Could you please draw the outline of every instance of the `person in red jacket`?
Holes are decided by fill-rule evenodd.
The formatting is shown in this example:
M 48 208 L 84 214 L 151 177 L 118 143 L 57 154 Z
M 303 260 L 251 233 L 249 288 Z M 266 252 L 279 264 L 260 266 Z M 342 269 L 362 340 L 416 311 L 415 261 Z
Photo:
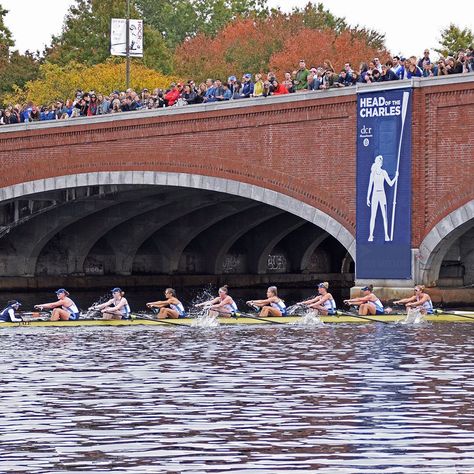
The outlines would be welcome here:
M 276 78 L 274 78 L 272 83 L 273 87 L 273 94 L 271 95 L 280 95 L 287 94 L 289 93 L 286 87 L 282 84 L 280 84 Z
M 175 83 L 173 83 L 175 82 L 171 83 L 170 90 L 164 95 L 164 99 L 168 107 L 169 106 L 173 106 L 177 101 L 180 96 L 180 91 L 177 87 Z

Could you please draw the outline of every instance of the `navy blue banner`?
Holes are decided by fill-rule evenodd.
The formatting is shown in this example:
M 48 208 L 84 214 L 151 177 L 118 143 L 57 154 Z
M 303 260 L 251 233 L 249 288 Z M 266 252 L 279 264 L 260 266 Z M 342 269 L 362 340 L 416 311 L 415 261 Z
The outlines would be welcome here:
M 384 91 L 364 92 L 358 93 L 357 124 L 357 174 L 356 185 L 357 189 L 356 228 L 356 279 L 411 279 L 411 125 L 412 119 L 411 88 Z

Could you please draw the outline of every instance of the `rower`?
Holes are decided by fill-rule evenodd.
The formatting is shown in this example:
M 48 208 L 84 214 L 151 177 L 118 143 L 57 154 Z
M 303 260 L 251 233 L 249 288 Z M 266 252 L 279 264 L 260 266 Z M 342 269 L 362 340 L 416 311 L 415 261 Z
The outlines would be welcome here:
M 394 304 L 405 304 L 406 309 L 413 308 L 419 308 L 421 313 L 425 315 L 434 313 L 432 301 L 430 296 L 425 291 L 425 286 L 421 285 L 417 285 L 413 288 L 415 293 L 413 296 L 403 299 L 394 302 Z
M 225 285 L 218 290 L 219 295 L 215 298 L 211 300 L 201 303 L 194 305 L 197 307 L 207 307 L 209 316 L 214 317 L 222 316 L 229 317 L 234 313 L 238 311 L 237 305 L 233 299 L 228 293 L 228 287 L 229 286 Z
M 111 290 L 112 294 L 112 298 L 106 302 L 102 304 L 94 306 L 89 309 L 94 310 L 100 310 L 102 313 L 102 318 L 105 320 L 112 320 L 129 319 L 131 310 L 127 300 L 124 296 L 125 292 L 120 288 L 116 287 Z
M 247 301 L 248 305 L 258 309 L 260 309 L 259 317 L 275 316 L 285 316 L 287 313 L 286 305 L 282 299 L 278 297 L 278 291 L 276 286 L 270 286 L 267 290 L 267 298 L 260 300 L 251 300 Z
M 15 311 L 17 311 L 22 304 L 16 300 L 11 300 L 7 302 L 7 306 L 0 312 L 0 322 L 21 322 L 24 320 L 19 316 L 15 316 Z
M 306 306 L 311 309 L 316 310 L 317 314 L 326 315 L 336 315 L 336 305 L 333 296 L 328 292 L 329 282 L 323 282 L 319 283 L 317 288 L 319 295 L 312 299 L 306 300 L 296 304 Z
M 165 296 L 166 300 L 162 301 L 157 301 L 148 303 L 145 305 L 149 308 L 159 308 L 158 319 L 162 319 L 171 318 L 175 319 L 180 318 L 184 318 L 187 316 L 183 305 L 180 300 L 177 299 L 176 295 L 176 291 L 172 288 L 167 288 L 165 291 Z
M 53 310 L 51 318 L 51 321 L 55 321 L 62 320 L 66 321 L 69 320 L 77 320 L 80 316 L 80 312 L 77 306 L 72 299 L 69 298 L 69 292 L 63 288 L 56 290 L 58 301 L 50 303 L 46 303 L 33 306 L 41 311 L 45 309 L 51 309 Z
M 359 307 L 358 314 L 361 315 L 384 315 L 384 308 L 380 300 L 373 292 L 373 285 L 368 285 L 360 289 L 364 296 L 357 298 L 347 299 L 343 302 L 349 305 L 354 305 Z

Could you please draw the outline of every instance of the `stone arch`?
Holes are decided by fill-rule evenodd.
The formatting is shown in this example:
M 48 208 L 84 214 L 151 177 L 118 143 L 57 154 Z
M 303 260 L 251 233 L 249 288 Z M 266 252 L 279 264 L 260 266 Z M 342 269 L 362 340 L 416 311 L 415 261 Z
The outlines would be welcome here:
M 418 267 L 415 274 L 416 280 L 425 284 L 430 285 L 435 284 L 439 277 L 441 265 L 446 254 L 454 242 L 470 228 L 474 225 L 474 200 L 471 200 L 448 215 L 436 224 L 426 236 L 422 242 L 419 249 L 419 255 L 414 257 L 418 258 Z
M 33 181 L 9 186 L 0 189 L 0 202 L 25 196 L 31 194 L 60 189 L 87 186 L 114 185 L 128 185 L 132 184 L 143 185 L 173 186 L 206 190 L 221 192 L 255 200 L 284 210 L 316 225 L 326 231 L 342 244 L 355 260 L 355 238 L 349 230 L 339 222 L 328 214 L 308 204 L 279 192 L 251 184 L 228 179 L 186 173 L 143 171 L 113 171 L 109 172 L 99 172 L 60 176 Z

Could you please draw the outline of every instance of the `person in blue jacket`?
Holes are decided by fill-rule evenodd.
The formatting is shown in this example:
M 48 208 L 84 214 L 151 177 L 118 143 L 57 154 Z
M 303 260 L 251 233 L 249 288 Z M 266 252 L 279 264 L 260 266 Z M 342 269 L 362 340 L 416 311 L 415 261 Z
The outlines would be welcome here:
M 16 310 L 17 312 L 22 303 L 16 300 L 11 300 L 7 302 L 7 306 L 0 312 L 0 322 L 20 322 L 24 320 L 15 314 Z

